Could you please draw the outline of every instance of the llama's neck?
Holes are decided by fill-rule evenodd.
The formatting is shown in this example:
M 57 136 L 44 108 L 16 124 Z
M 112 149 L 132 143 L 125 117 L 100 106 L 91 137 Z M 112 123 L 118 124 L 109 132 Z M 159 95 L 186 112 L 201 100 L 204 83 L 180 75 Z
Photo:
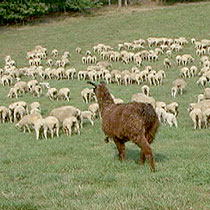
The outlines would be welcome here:
M 114 104 L 114 102 L 113 98 L 112 98 L 110 93 L 109 92 L 105 94 L 104 93 L 103 97 L 99 97 L 97 98 L 99 106 L 99 109 L 102 116 L 104 112 L 105 111 L 108 109 L 109 109 L 110 105 Z

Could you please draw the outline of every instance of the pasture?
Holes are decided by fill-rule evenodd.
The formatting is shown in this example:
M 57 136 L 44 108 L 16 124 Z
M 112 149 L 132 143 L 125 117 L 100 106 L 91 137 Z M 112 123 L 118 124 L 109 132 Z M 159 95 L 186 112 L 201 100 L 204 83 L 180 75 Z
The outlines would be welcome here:
M 163 81 L 163 85 L 150 87 L 152 97 L 159 101 L 170 102 L 175 101 L 179 103 L 178 128 L 162 124 L 152 145 L 156 163 L 157 172 L 151 173 L 148 162 L 143 166 L 139 164 L 139 148 L 131 143 L 126 143 L 126 161 L 120 162 L 117 155 L 116 147 L 112 141 L 108 144 L 104 144 L 104 136 L 100 126 L 100 120 L 96 118 L 94 127 L 87 123 L 81 130 L 81 135 L 74 135 L 68 138 L 61 130 L 59 138 L 55 137 L 47 140 L 41 139 L 36 142 L 35 133 L 24 133 L 16 128 L 12 122 L 0 123 L 0 209 L 4 210 L 21 209 L 40 210 L 73 209 L 77 210 L 92 209 L 123 210 L 136 209 L 151 210 L 182 209 L 205 210 L 210 209 L 210 138 L 209 129 L 193 129 L 193 124 L 187 111 L 189 103 L 197 102 L 197 95 L 203 92 L 203 88 L 197 85 L 198 76 L 191 78 L 186 78 L 187 86 L 182 96 L 178 94 L 175 99 L 171 97 L 172 82 L 180 76 L 179 68 L 174 61 L 177 54 L 190 53 L 195 59 L 194 64 L 200 69 L 200 59 L 195 53 L 195 49 L 190 41 L 192 37 L 198 40 L 210 38 L 209 17 L 210 19 L 210 2 L 198 4 L 182 4 L 171 7 L 145 11 L 136 10 L 125 13 L 118 12 L 100 16 L 66 18 L 60 21 L 45 22 L 35 25 L 4 27 L 0 28 L 0 68 L 4 68 L 4 57 L 9 54 L 16 62 L 18 68 L 29 65 L 25 55 L 37 45 L 41 45 L 51 52 L 55 47 L 60 52 L 59 56 L 65 51 L 71 52 L 70 66 L 75 67 L 77 71 L 86 69 L 88 65 L 82 64 L 81 59 L 86 50 L 93 51 L 92 47 L 100 43 L 111 45 L 116 51 L 118 43 L 129 42 L 141 38 L 145 40 L 149 37 L 163 37 L 172 38 L 185 37 L 189 42 L 180 53 L 174 52 L 171 59 L 172 67 L 165 70 L 167 76 Z M 35 101 L 40 101 L 43 116 L 47 116 L 52 109 L 64 105 L 72 105 L 86 111 L 89 104 L 84 103 L 80 94 L 81 90 L 89 86 L 86 81 L 78 81 L 76 77 L 74 80 L 46 80 L 51 86 L 56 88 L 69 87 L 71 91 L 70 102 L 64 101 L 50 101 L 45 95 L 46 89 L 40 98 L 34 97 L 28 93 L 16 99 L 7 97 L 10 87 L 0 85 L 0 105 L 6 106 L 18 100 L 22 100 L 28 103 Z M 132 84 L 127 86 L 114 83 L 108 85 L 109 90 L 117 97 L 121 98 L 126 102 L 130 102 L 132 94 L 141 92 L 141 86 L 148 83 L 144 82 L 140 85 Z M 141 70 L 147 65 L 151 65 L 155 70 L 164 69 L 163 62 L 165 55 L 160 55 L 158 61 L 154 62 L 144 61 Z M 113 64 L 112 69 L 129 70 L 133 67 L 134 63 L 124 64 L 117 62 Z M 82 56 L 75 52 L 75 47 L 82 47 Z M 29 81 L 28 77 L 22 77 L 23 81 Z M 210 87 L 208 83 L 206 87 Z

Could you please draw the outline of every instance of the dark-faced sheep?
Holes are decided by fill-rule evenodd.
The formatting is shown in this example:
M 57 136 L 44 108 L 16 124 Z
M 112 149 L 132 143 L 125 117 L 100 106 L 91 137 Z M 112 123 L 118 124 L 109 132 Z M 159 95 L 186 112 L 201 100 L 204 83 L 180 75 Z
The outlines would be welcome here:
M 97 85 L 91 82 L 88 82 L 94 86 L 94 91 L 96 95 L 99 106 L 100 113 L 102 118 L 102 129 L 106 136 L 106 142 L 111 137 L 114 141 L 118 150 L 120 159 L 123 160 L 125 159 L 125 143 L 130 140 L 143 150 L 140 155 L 140 161 L 143 165 L 147 157 L 149 158 L 151 168 L 154 172 L 155 168 L 155 162 L 150 144 L 151 144 L 154 138 L 159 125 L 159 121 L 156 113 L 152 105 L 147 103 L 133 102 L 125 104 L 115 104 L 113 99 L 109 91 L 104 83 Z

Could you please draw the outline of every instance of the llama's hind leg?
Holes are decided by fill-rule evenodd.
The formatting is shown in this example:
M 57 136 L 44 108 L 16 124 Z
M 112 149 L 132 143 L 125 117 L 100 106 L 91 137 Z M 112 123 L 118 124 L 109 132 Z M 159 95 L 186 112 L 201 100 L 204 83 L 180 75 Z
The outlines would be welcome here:
M 155 161 L 153 155 L 152 150 L 149 143 L 148 142 L 145 136 L 142 136 L 141 139 L 137 139 L 140 141 L 137 141 L 137 145 L 142 149 L 140 156 L 140 161 L 143 165 L 147 157 L 149 159 L 151 170 L 155 171 Z
M 123 160 L 125 160 L 125 144 L 121 142 L 120 142 L 118 138 L 113 138 L 114 141 L 118 150 L 120 159 Z

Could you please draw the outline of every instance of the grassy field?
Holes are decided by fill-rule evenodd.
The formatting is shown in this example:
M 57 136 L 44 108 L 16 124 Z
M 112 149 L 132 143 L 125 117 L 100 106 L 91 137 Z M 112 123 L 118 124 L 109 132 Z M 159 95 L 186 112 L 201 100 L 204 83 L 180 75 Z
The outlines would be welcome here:
M 157 172 L 151 173 L 148 162 L 143 166 L 139 165 L 139 149 L 131 143 L 126 143 L 126 161 L 122 162 L 119 161 L 114 143 L 104 144 L 104 135 L 100 127 L 100 120 L 96 119 L 94 128 L 89 124 L 85 124 L 80 136 L 74 135 L 70 138 L 65 136 L 62 132 L 59 138 L 36 141 L 34 133 L 24 133 L 16 129 L 13 123 L 0 124 L 0 210 L 12 209 L 31 210 L 39 209 L 54 210 L 58 209 L 79 210 L 105 209 L 110 210 L 127 210 L 131 209 L 156 210 L 174 209 L 190 210 L 206 210 L 210 208 L 210 134 L 208 129 L 194 130 L 192 122 L 187 111 L 188 104 L 197 101 L 197 95 L 203 92 L 202 88 L 196 85 L 198 77 L 186 79 L 187 83 L 186 90 L 182 96 L 178 95 L 175 99 L 180 105 L 180 113 L 178 117 L 178 128 L 162 125 L 152 146 L 156 162 Z M 0 67 L 4 67 L 4 57 L 9 54 L 17 63 L 18 68 L 28 65 L 26 58 L 26 52 L 31 50 L 38 44 L 47 48 L 49 52 L 56 47 L 61 54 L 66 50 L 72 52 L 71 65 L 78 70 L 85 70 L 87 66 L 80 63 L 82 55 L 75 54 L 75 48 L 80 46 L 84 52 L 100 42 L 116 47 L 118 43 L 134 40 L 140 38 L 146 39 L 151 36 L 176 38 L 181 36 L 189 39 L 194 38 L 198 40 L 210 37 L 209 17 L 210 19 L 210 3 L 180 5 L 148 11 L 135 10 L 124 14 L 119 11 L 112 14 L 100 16 L 69 18 L 59 21 L 44 22 L 36 25 L 29 25 L 21 27 L 0 27 Z M 78 107 L 82 110 L 87 109 L 88 105 L 84 104 L 80 95 L 82 89 L 90 86 L 84 81 L 75 80 L 71 81 L 63 80 L 56 81 L 52 80 L 48 81 L 52 87 L 69 87 L 71 91 L 71 99 L 69 103 L 64 101 L 52 102 L 43 94 L 39 99 L 27 94 L 18 99 L 26 102 L 40 101 L 43 115 L 47 116 L 54 107 L 70 104 Z M 172 81 L 179 77 L 179 69 L 175 64 L 176 52 L 172 57 L 172 68 L 166 71 L 167 76 L 162 86 L 151 87 L 151 94 L 156 100 L 168 103 L 174 101 L 170 94 L 170 89 L 172 85 Z M 126 102 L 130 101 L 132 94 L 142 91 L 140 86 L 134 84 L 127 87 L 110 84 L 109 89 L 114 95 L 121 98 Z M 10 87 L 4 87 L 0 84 L 0 105 L 6 106 L 17 100 L 6 98 Z M 195 48 L 189 43 L 184 49 L 182 53 L 191 53 L 195 58 L 195 65 L 199 67 L 199 59 L 195 54 Z M 141 69 L 150 64 L 156 70 L 163 69 L 163 60 L 164 56 L 160 56 L 159 61 L 152 63 L 144 62 Z M 133 64 L 125 65 L 116 62 L 112 67 L 123 70 L 132 68 Z M 24 81 L 30 78 L 23 78 Z

